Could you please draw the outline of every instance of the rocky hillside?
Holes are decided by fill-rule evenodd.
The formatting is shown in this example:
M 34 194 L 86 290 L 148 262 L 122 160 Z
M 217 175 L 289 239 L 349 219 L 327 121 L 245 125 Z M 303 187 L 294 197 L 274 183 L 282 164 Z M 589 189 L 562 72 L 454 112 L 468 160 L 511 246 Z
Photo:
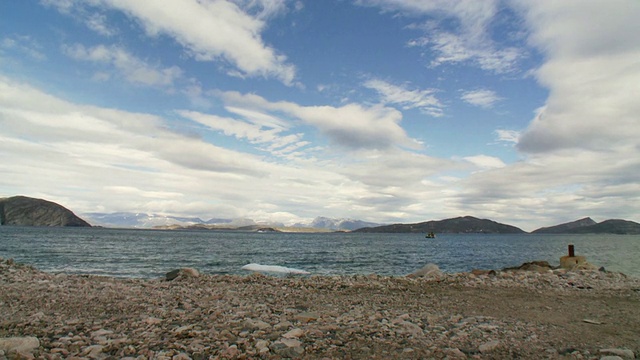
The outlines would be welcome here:
M 7 198 L 0 198 L 0 225 L 27 226 L 65 226 L 88 227 L 92 225 L 77 216 L 71 211 L 60 205 L 49 201 L 22 196 L 16 196 Z
M 589 217 L 587 217 L 582 219 L 549 227 L 544 227 L 533 231 L 532 234 L 557 234 L 570 233 L 575 230 L 585 227 L 591 226 L 597 223 Z
M 366 228 L 355 230 L 355 232 L 397 233 L 424 233 L 433 232 L 437 234 L 444 233 L 476 233 L 499 234 L 499 233 L 512 234 L 525 233 L 524 231 L 514 226 L 503 224 L 490 220 L 484 219 L 480 219 L 470 216 L 435 221 L 430 221 L 412 224 L 397 224 L 375 227 Z

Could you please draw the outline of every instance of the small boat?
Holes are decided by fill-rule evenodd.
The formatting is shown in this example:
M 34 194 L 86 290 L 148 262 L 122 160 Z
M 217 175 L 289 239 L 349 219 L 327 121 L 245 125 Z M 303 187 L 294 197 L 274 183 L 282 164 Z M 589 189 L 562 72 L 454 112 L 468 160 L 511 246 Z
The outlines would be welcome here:
M 425 238 L 434 238 L 436 237 L 434 233 L 435 232 L 430 232 L 426 234 Z

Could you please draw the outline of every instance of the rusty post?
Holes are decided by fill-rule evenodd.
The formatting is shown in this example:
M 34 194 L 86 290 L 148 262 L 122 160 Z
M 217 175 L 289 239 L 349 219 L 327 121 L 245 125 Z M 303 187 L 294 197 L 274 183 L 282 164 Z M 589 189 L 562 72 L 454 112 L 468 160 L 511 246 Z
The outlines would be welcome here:
M 574 246 L 573 244 L 569 244 L 568 247 L 568 256 L 570 257 L 574 257 L 575 255 L 574 250 Z

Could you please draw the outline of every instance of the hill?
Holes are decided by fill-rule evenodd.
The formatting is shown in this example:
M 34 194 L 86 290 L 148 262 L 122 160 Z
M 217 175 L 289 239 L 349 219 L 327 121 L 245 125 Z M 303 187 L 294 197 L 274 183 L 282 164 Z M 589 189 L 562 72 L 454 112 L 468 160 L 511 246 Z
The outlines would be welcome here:
M 609 234 L 632 235 L 640 235 L 640 224 L 635 222 L 631 221 L 616 219 L 611 219 L 587 227 L 583 227 L 574 229 L 569 232 L 575 234 Z
M 541 228 L 533 231 L 532 234 L 621 234 L 636 235 L 640 234 L 640 224 L 632 221 L 615 219 L 606 220 L 599 223 L 597 223 L 590 218 L 585 218 L 572 222 L 554 226 Z
M 480 219 L 470 216 L 460 217 L 436 221 L 430 221 L 412 224 L 397 224 L 374 227 L 364 228 L 353 231 L 356 232 L 396 233 L 426 233 L 430 232 L 439 233 L 470 233 L 503 234 L 512 234 L 525 233 L 525 231 L 513 226 L 499 223 L 491 220 L 484 219 Z
M 582 228 L 591 226 L 597 224 L 596 222 L 589 217 L 587 217 L 582 219 L 549 227 L 545 227 L 532 231 L 532 234 L 560 234 L 571 233 L 571 231 Z
M 72 211 L 56 203 L 44 200 L 22 196 L 15 196 L 7 198 L 0 198 L 0 225 L 25 226 L 63 226 L 90 227 L 91 225 L 84 220 L 75 215 Z

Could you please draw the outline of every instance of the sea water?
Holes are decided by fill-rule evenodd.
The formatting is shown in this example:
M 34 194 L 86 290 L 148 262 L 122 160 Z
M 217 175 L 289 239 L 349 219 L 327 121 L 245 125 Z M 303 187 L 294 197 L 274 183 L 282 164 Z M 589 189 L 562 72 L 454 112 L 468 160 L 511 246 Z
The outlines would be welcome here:
M 28 264 L 46 272 L 102 275 L 122 277 L 156 278 L 175 268 L 192 267 L 206 274 L 249 274 L 241 267 L 251 263 L 283 266 L 304 270 L 316 275 L 350 275 L 355 274 L 406 275 L 432 262 L 446 272 L 461 272 L 476 269 L 501 269 L 534 260 L 543 260 L 558 266 L 560 257 L 567 254 L 567 244 L 574 244 L 576 255 L 583 255 L 593 264 L 640 278 L 640 236 L 612 235 L 541 235 L 438 234 L 435 239 L 426 239 L 424 234 L 340 233 L 266 233 L 227 231 L 177 231 L 138 229 L 18 227 L 0 226 L 0 258 L 13 258 L 18 262 Z

